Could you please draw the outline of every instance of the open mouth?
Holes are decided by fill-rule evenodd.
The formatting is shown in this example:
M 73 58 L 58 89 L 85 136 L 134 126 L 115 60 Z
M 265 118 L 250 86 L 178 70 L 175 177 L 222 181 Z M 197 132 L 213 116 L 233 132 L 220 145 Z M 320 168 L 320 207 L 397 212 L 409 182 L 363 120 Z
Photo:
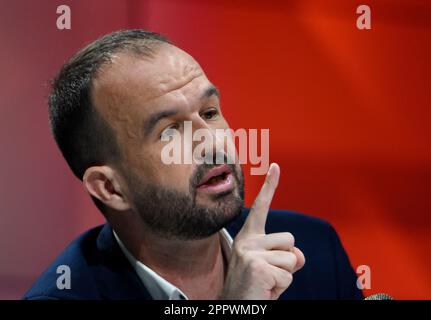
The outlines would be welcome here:
M 226 179 L 228 173 L 224 172 L 222 174 L 212 177 L 209 180 L 202 184 L 203 185 L 212 185 L 216 184 L 221 181 Z
M 205 175 L 197 186 L 197 190 L 202 192 L 209 193 L 217 193 L 229 191 L 233 188 L 233 176 L 230 168 L 226 165 L 223 165 L 212 169 Z

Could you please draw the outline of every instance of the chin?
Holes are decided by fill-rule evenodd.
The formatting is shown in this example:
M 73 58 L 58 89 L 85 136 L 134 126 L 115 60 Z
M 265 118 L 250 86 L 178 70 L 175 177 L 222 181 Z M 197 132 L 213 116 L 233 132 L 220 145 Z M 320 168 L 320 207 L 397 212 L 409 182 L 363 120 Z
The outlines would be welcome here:
M 223 206 L 228 206 L 238 202 L 242 200 L 237 190 L 236 189 L 213 194 L 199 194 L 196 198 L 196 204 L 203 206 L 210 208 L 217 208 Z

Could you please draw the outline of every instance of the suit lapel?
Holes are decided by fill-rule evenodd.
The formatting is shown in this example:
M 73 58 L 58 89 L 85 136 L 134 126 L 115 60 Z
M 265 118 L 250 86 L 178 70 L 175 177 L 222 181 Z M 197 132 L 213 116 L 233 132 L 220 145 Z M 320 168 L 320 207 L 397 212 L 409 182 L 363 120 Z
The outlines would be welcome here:
M 133 268 L 121 250 L 113 235 L 112 229 L 109 224 L 105 224 L 102 229 L 97 239 L 97 246 L 99 254 L 99 265 L 94 266 L 94 276 L 101 295 L 103 299 L 122 300 L 135 300 L 140 299 L 151 300 L 152 298 Z

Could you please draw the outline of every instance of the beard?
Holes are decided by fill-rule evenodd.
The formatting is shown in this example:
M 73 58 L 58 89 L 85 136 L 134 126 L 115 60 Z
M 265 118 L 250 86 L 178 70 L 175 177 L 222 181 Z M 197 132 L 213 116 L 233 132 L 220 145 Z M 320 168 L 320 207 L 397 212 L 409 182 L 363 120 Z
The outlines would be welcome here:
M 233 164 L 228 164 L 236 183 L 236 187 L 231 191 L 211 196 L 211 204 L 207 206 L 197 203 L 196 198 L 197 194 L 196 190 L 199 182 L 206 172 L 216 165 L 203 164 L 198 166 L 189 181 L 190 193 L 184 193 L 173 189 L 160 186 L 153 184 L 144 183 L 139 177 L 128 172 L 127 177 L 134 206 L 139 215 L 142 220 L 153 232 L 166 239 L 189 240 L 203 239 L 212 235 L 219 231 L 240 215 L 244 204 L 244 181 L 242 171 Z

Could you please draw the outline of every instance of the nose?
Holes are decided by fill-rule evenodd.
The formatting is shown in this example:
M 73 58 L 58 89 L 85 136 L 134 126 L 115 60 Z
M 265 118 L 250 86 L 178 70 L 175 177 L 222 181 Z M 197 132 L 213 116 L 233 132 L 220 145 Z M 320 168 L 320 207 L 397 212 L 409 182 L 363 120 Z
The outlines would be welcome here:
M 220 164 L 225 163 L 226 155 L 225 146 L 225 142 L 219 133 L 219 131 L 224 129 L 218 129 L 211 126 L 204 120 L 200 116 L 197 120 L 192 122 L 193 128 L 193 161 L 198 164 L 206 163 L 207 164 Z

